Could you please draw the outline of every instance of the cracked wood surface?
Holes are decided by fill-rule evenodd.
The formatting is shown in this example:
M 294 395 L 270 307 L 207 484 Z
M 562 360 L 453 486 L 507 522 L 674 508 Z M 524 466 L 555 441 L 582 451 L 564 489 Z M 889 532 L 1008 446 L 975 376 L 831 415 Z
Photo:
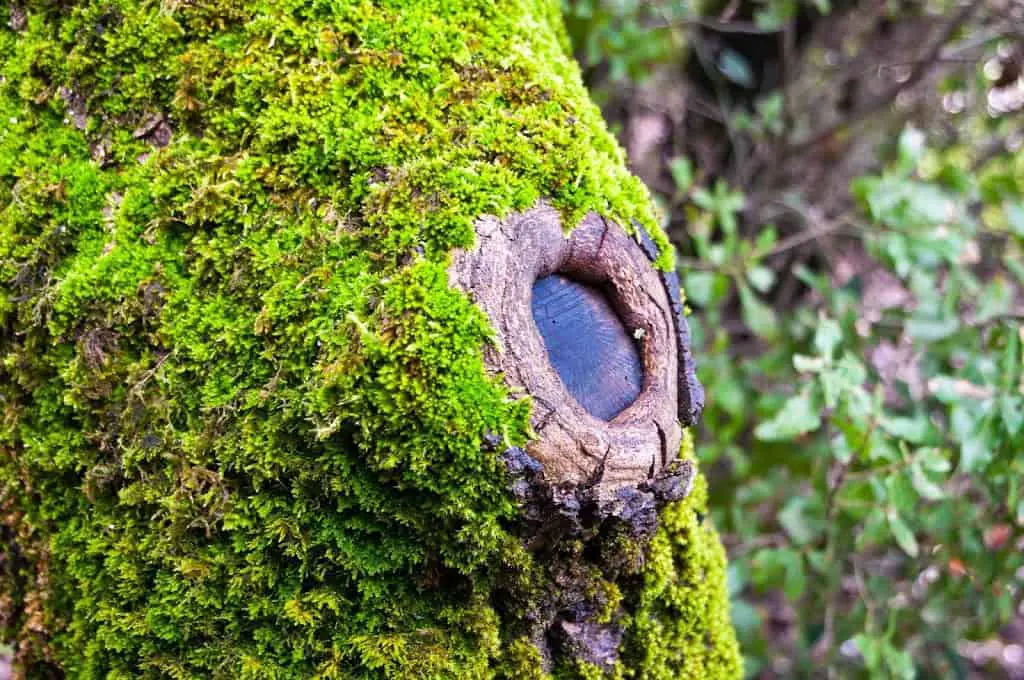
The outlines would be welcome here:
M 572 280 L 560 274 L 553 274 L 537 280 L 533 287 L 531 306 L 535 323 L 541 335 L 551 363 L 570 393 L 587 412 L 602 420 L 610 420 L 631 404 L 641 392 L 643 375 L 637 339 L 630 336 L 601 289 Z
M 452 283 L 467 292 L 488 316 L 496 332 L 493 344 L 485 349 L 485 359 L 490 370 L 501 375 L 512 390 L 530 395 L 534 403 L 532 424 L 537 436 L 526 448 L 544 467 L 544 478 L 550 483 L 592 487 L 598 498 L 611 499 L 618 490 L 639 485 L 653 477 L 676 458 L 679 449 L 677 328 L 672 304 L 661 279 L 641 247 L 621 227 L 591 212 L 574 231 L 565 236 L 558 213 L 544 204 L 502 220 L 488 215 L 476 222 L 477 243 L 472 251 L 456 251 L 450 273 Z M 531 310 L 532 289 L 537 280 L 556 273 L 604 291 L 628 334 L 637 339 L 642 369 L 641 393 L 607 422 L 591 414 L 572 396 L 550 360 Z

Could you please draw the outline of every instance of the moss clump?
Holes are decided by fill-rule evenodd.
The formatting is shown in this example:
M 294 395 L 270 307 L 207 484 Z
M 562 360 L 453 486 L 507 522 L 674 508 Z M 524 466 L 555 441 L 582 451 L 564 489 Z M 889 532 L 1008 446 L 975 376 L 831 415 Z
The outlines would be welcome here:
M 146 2 L 106 0 L 60 3 L 33 1 L 0 4 L 0 520 L 6 558 L 0 566 L 0 637 L 23 641 L 17 664 L 31 675 L 57 665 L 70 677 L 206 677 L 485 678 L 541 666 L 515 631 L 514 607 L 496 607 L 496 592 L 536 592 L 539 573 L 513 532 L 519 514 L 500 461 L 480 444 L 492 432 L 517 445 L 528 437 L 528 402 L 510 400 L 504 386 L 485 376 L 480 352 L 492 329 L 464 295 L 447 287 L 450 249 L 469 246 L 475 217 L 526 209 L 544 196 L 573 224 L 590 209 L 656 232 L 667 267 L 672 259 L 641 184 L 630 175 L 567 55 L 556 2 L 537 0 L 499 2 L 288 0 Z M 668 637 L 657 641 L 633 623 L 635 669 L 672 675 L 701 661 L 648 648 L 682 649 Z M 638 605 L 657 620 L 679 604 L 665 588 L 645 591 Z M 684 553 L 665 569 L 691 569 Z
M 704 477 L 698 476 L 691 494 L 681 501 L 670 504 L 661 512 L 659 529 L 651 543 L 642 573 L 642 585 L 633 600 L 634 607 L 627 625 L 626 650 L 631 676 L 650 680 L 670 680 L 676 678 L 729 678 L 742 676 L 739 652 L 729 618 L 725 552 L 707 516 L 707 485 Z M 690 441 L 684 443 L 683 458 L 693 459 Z

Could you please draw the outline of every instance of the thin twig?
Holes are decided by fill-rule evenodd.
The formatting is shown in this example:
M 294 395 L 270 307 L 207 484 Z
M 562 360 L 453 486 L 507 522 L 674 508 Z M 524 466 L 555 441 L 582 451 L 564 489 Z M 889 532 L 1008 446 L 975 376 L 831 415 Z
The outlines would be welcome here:
M 998 156 L 1009 151 L 1008 143 L 1014 136 L 1024 132 L 1024 126 L 1019 126 L 1001 135 L 992 138 L 981 145 L 972 164 L 972 171 L 977 172 L 989 162 Z
M 836 218 L 828 220 L 787 200 L 777 199 L 772 199 L 767 202 L 776 205 L 797 216 L 810 228 L 786 238 L 776 244 L 772 248 L 755 254 L 758 259 L 771 257 L 780 254 L 809 242 L 840 231 L 846 227 L 854 224 L 852 214 L 845 213 Z
M 850 224 L 844 217 L 836 220 L 818 222 L 815 226 L 788 237 L 779 242 L 771 249 L 757 255 L 758 259 L 771 257 L 831 234 L 837 232 Z
M 786 137 L 784 133 L 792 119 L 790 90 L 794 79 L 794 60 L 796 49 L 796 26 L 794 21 L 788 21 L 785 26 L 785 31 L 780 35 L 779 40 L 781 52 L 781 82 L 778 89 L 781 100 L 780 122 L 782 126 L 777 134 L 773 132 L 772 148 L 773 159 L 777 160 L 783 157 L 785 150 Z M 778 169 L 782 165 L 776 162 L 772 164 Z
M 736 163 L 736 159 L 744 156 L 740 137 L 735 129 L 727 90 L 717 69 L 712 62 L 711 57 L 706 50 L 706 46 L 699 36 L 693 36 L 694 49 L 702 68 L 713 82 L 718 104 L 723 116 L 723 122 L 727 132 L 733 152 L 734 163 L 737 167 L 739 180 L 739 184 L 743 186 L 747 185 L 745 174 L 742 170 L 742 165 Z
M 981 3 L 975 0 L 967 3 L 946 22 L 934 40 L 924 49 L 919 57 L 915 60 L 915 64 L 908 78 L 901 82 L 895 83 L 880 95 L 851 113 L 844 119 L 810 135 L 807 139 L 790 146 L 787 152 L 790 156 L 798 154 L 826 140 L 841 130 L 862 120 L 888 105 L 902 92 L 916 84 L 926 75 L 939 57 L 944 46 Z
M 778 33 L 783 29 L 779 26 L 773 27 L 761 26 L 755 23 L 746 21 L 734 21 L 730 19 L 728 12 L 718 19 L 696 15 L 692 15 L 679 18 L 668 16 L 663 12 L 662 21 L 652 23 L 652 28 L 701 28 L 720 33 L 730 34 L 769 35 Z
M 972 320 L 966 322 L 966 326 L 973 329 L 984 328 L 994 325 L 1006 322 L 1024 322 L 1024 310 L 992 315 Z
M 814 226 L 784 239 L 768 249 L 752 253 L 748 259 L 759 260 L 773 257 L 820 238 L 840 232 L 845 228 L 853 224 L 851 216 L 843 215 L 833 220 L 824 221 L 811 215 L 795 206 L 783 201 L 770 201 L 773 203 L 782 206 L 802 218 L 806 224 Z M 680 264 L 690 269 L 702 271 L 721 271 L 727 273 L 733 270 L 735 263 L 726 263 L 722 265 L 718 265 L 695 258 L 679 257 L 678 260 Z
M 1002 25 L 973 34 L 960 41 L 943 48 L 932 62 L 936 64 L 976 64 L 981 55 L 977 54 L 965 56 L 969 52 L 985 46 L 996 40 L 1017 35 L 1011 25 Z M 922 63 L 920 58 L 912 58 L 901 61 L 864 64 L 865 57 L 850 61 L 828 72 L 827 77 L 832 81 L 842 81 L 861 78 L 870 73 L 883 69 L 914 65 Z M 797 93 L 800 97 L 807 97 L 809 87 L 818 87 L 818 84 L 800 87 Z
M 682 20 L 680 23 L 689 26 L 697 26 L 720 33 L 735 34 L 766 35 L 780 33 L 781 27 L 763 27 L 751 22 L 735 21 L 721 21 L 704 17 L 691 17 Z

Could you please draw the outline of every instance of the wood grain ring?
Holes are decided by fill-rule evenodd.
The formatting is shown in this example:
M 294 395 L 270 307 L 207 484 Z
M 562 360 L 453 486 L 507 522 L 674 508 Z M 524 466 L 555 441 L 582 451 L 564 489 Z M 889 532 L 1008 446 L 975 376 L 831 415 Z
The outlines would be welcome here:
M 528 452 L 544 466 L 545 479 L 551 483 L 592 487 L 599 498 L 610 499 L 620 489 L 645 482 L 676 458 L 682 432 L 677 418 L 678 358 L 674 313 L 661 279 L 642 249 L 621 227 L 591 212 L 570 234 L 565 236 L 557 210 L 542 204 L 502 220 L 488 215 L 476 221 L 477 244 L 471 251 L 456 251 L 450 271 L 451 284 L 467 292 L 489 318 L 496 332 L 495 342 L 484 350 L 488 369 L 502 376 L 514 393 L 520 389 L 533 399 L 532 426 L 538 436 L 527 445 Z M 536 279 L 556 273 L 602 288 L 628 331 L 639 339 L 644 376 L 638 398 L 608 422 L 587 413 L 570 394 L 550 362 L 531 312 L 531 290 Z

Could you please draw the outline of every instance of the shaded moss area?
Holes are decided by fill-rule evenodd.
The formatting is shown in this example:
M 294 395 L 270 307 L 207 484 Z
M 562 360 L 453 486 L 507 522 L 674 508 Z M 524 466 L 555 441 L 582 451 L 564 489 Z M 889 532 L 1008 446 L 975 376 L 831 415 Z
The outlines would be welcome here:
M 19 664 L 33 676 L 58 667 L 70 677 L 437 678 L 546 677 L 540 652 L 519 631 L 548 574 L 516 535 L 520 515 L 503 462 L 482 443 L 497 434 L 507 447 L 527 441 L 529 406 L 485 374 L 480 350 L 493 335 L 484 316 L 446 282 L 449 251 L 471 245 L 475 217 L 525 209 L 546 197 L 572 225 L 588 210 L 643 224 L 658 238 L 668 267 L 672 252 L 654 223 L 645 189 L 628 171 L 566 52 L 557 3 L 528 0 L 502 2 L 178 1 L 1 2 L 0 9 L 0 545 L 0 637 L 20 640 Z M 732 677 L 738 666 L 726 619 L 720 550 L 712 533 L 695 525 L 696 498 L 668 511 L 644 579 L 623 605 L 634 613 L 617 673 L 638 677 Z M 614 590 L 606 574 L 594 574 L 594 590 Z
M 628 676 L 662 680 L 677 678 L 720 678 L 741 676 L 738 650 L 729 618 L 729 605 L 726 581 L 726 554 L 707 516 L 707 484 L 703 476 L 697 476 L 692 493 L 685 499 L 668 505 L 660 514 L 660 526 L 650 545 L 640 576 L 642 584 L 633 599 L 624 655 L 630 660 Z M 692 454 L 685 449 L 691 443 L 685 442 L 683 458 L 692 460 Z

